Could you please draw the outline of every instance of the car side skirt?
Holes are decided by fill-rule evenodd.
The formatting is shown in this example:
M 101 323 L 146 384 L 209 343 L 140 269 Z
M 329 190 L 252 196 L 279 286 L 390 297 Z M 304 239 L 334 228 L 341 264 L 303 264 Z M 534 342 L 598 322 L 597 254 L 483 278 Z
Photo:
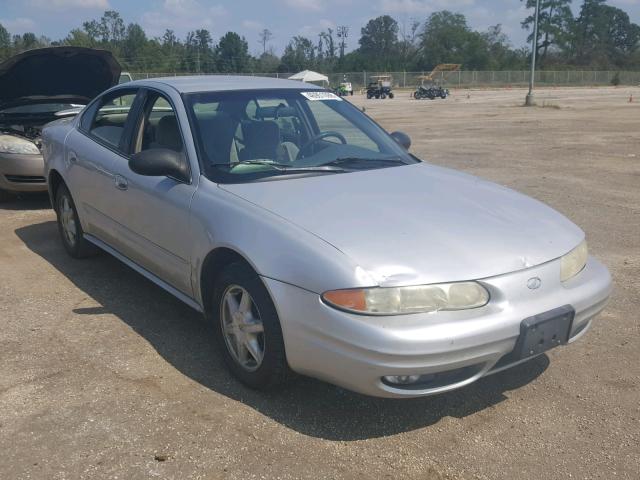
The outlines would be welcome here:
M 85 239 L 113 256 L 146 278 L 198 312 L 202 313 L 203 309 L 195 300 L 181 292 L 151 272 L 147 270 L 123 255 L 109 245 L 95 237 L 89 234 L 84 234 Z

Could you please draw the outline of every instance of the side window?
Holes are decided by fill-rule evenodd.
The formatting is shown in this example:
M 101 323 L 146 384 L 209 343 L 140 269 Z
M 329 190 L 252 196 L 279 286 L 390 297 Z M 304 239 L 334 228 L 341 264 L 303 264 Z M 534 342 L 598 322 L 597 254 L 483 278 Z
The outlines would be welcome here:
M 150 93 L 145 104 L 144 113 L 136 138 L 134 149 L 134 153 L 151 149 L 169 149 L 178 152 L 183 152 L 183 141 L 177 118 L 176 113 L 170 103 L 161 95 Z
M 98 109 L 90 124 L 89 133 L 93 136 L 101 140 L 114 147 L 119 147 L 124 132 L 125 126 L 127 120 L 136 95 L 135 92 L 127 91 L 127 93 L 107 96 L 102 100 Z
M 354 125 L 345 117 L 335 111 L 323 101 L 309 101 L 307 103 L 315 119 L 320 131 L 317 133 L 328 131 L 336 131 L 342 133 L 349 144 L 364 148 L 378 152 L 379 148 L 374 141 L 369 138 L 361 129 Z M 329 136 L 325 141 L 338 142 L 338 139 Z

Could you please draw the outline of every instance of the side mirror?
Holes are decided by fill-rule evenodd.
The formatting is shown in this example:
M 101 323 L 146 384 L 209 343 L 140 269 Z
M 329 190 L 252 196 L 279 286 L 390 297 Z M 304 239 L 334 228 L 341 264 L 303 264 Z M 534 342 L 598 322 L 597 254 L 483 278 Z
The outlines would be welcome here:
M 189 172 L 184 154 L 170 149 L 157 148 L 142 151 L 135 154 L 129 159 L 129 167 L 135 173 L 145 176 L 167 176 L 183 182 L 190 182 Z
M 408 151 L 411 145 L 411 138 L 405 133 L 400 131 L 396 131 L 390 134 L 393 139 L 400 145 Z

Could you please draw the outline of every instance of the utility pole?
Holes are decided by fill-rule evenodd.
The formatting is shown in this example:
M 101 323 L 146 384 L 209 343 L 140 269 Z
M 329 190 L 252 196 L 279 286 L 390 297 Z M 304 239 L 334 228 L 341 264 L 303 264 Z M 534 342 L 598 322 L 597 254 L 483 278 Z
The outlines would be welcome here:
M 525 100 L 525 106 L 535 106 L 535 100 L 533 91 L 534 87 L 535 67 L 537 50 L 538 28 L 539 10 L 539 6 L 540 0 L 536 0 L 535 12 L 534 29 L 532 43 L 531 64 L 531 68 L 529 86 L 529 90 Z
M 272 39 L 273 35 L 271 31 L 265 28 L 259 34 L 259 43 L 262 44 L 263 48 L 263 55 L 266 54 L 266 46 L 269 42 Z

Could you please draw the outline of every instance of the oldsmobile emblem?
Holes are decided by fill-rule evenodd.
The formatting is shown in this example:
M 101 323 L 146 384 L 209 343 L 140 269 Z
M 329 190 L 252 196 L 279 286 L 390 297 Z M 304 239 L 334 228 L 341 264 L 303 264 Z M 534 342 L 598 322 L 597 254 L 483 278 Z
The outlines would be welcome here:
M 528 288 L 533 290 L 538 289 L 541 285 L 541 279 L 538 277 L 533 277 L 527 280 L 527 286 Z

